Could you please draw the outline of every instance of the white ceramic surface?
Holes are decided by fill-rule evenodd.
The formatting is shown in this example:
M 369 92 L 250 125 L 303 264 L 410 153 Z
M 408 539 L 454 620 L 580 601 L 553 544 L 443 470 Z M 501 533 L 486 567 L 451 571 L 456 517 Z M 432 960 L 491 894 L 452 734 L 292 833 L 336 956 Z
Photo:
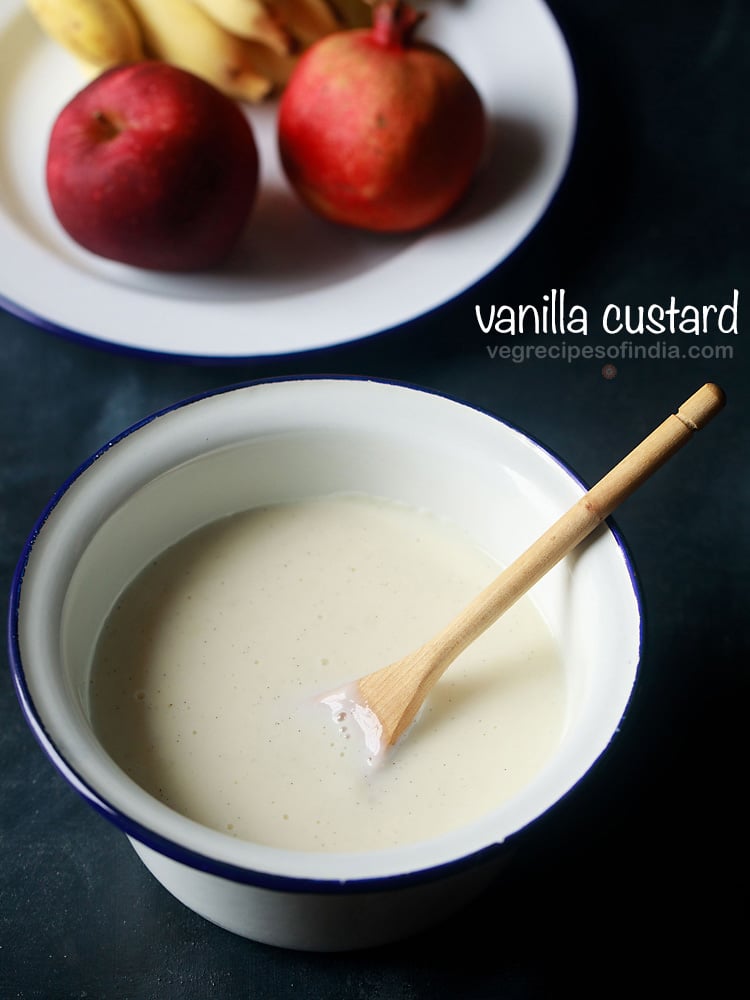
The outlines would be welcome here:
M 333 345 L 378 333 L 431 310 L 476 282 L 505 259 L 536 225 L 554 195 L 569 163 L 577 116 L 577 89 L 569 51 L 544 0 L 431 0 L 421 35 L 446 47 L 472 77 L 485 102 L 492 128 L 488 154 L 470 199 L 446 222 L 419 236 L 384 238 L 334 227 L 312 216 L 290 192 L 277 158 L 274 103 L 248 109 L 261 155 L 261 192 L 245 243 L 227 266 L 213 274 L 178 276 L 143 272 L 95 257 L 70 242 L 52 215 L 43 181 L 48 132 L 58 111 L 84 83 L 70 56 L 42 36 L 20 0 L 0 0 L 0 255 L 0 305 L 57 332 L 90 338 L 115 348 L 189 357 L 234 358 L 285 354 Z
M 369 853 L 294 852 L 246 843 L 188 820 L 146 794 L 117 768 L 100 746 L 88 721 L 88 674 L 98 629 L 121 588 L 159 551 L 195 527 L 224 514 L 263 503 L 352 489 L 427 507 L 464 527 L 500 562 L 507 563 L 582 495 L 583 488 L 569 470 L 534 441 L 494 417 L 427 391 L 368 380 L 311 378 L 262 383 L 215 392 L 151 417 L 104 448 L 64 485 L 43 515 L 21 558 L 11 598 L 11 653 L 17 689 L 29 723 L 54 764 L 81 793 L 129 836 L 146 864 L 176 897 L 218 924 L 258 940 L 298 948 L 333 949 L 371 945 L 408 932 L 443 915 L 478 890 L 505 856 L 499 848 L 551 807 L 585 774 L 609 743 L 623 717 L 636 676 L 640 646 L 640 606 L 632 570 L 619 538 L 605 526 L 533 588 L 532 596 L 562 648 L 568 685 L 568 711 L 563 740 L 552 760 L 520 794 L 474 824 L 424 843 Z

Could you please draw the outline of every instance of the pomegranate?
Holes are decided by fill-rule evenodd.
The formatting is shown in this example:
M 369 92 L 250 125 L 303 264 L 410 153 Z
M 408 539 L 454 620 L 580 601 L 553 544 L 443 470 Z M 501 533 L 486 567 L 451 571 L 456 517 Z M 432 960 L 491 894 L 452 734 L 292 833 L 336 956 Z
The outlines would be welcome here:
M 281 160 L 291 186 L 312 210 L 333 221 L 371 231 L 400 232 L 416 230 L 432 224 L 452 209 L 467 191 L 481 157 L 485 133 L 485 112 L 478 92 L 462 70 L 442 49 L 414 40 L 415 29 L 424 16 L 402 0 L 380 0 L 374 4 L 372 28 L 348 29 L 326 36 L 309 48 L 297 63 L 279 104 L 278 135 Z

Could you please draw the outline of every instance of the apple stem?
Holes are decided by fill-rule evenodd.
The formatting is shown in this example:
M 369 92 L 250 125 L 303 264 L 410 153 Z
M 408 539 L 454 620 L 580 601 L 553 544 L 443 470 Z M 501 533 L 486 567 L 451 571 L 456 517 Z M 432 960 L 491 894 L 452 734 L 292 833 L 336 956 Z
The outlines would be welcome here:
M 93 115 L 94 120 L 101 130 L 102 137 L 108 139 L 114 138 L 121 131 L 118 127 L 104 112 L 97 110 Z
M 417 11 L 408 3 L 403 0 L 380 0 L 374 4 L 372 36 L 377 43 L 387 48 L 405 48 L 410 44 L 416 27 L 425 18 L 425 13 Z

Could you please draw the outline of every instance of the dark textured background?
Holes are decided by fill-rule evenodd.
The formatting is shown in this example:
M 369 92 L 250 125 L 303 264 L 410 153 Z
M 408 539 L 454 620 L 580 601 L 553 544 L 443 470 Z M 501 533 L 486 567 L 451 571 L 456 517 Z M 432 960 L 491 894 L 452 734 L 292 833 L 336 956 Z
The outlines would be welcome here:
M 287 373 L 348 373 L 398 378 L 450 393 L 499 414 L 544 441 L 590 483 L 705 380 L 717 381 L 727 390 L 729 409 L 620 510 L 615 518 L 634 556 L 643 590 L 648 623 L 640 682 L 622 732 L 611 750 L 567 800 L 530 830 L 513 872 L 490 886 L 479 903 L 421 938 L 375 951 L 332 956 L 291 953 L 241 940 L 208 924 L 174 901 L 144 869 L 123 837 L 89 809 L 53 770 L 31 737 L 17 705 L 5 663 L 0 676 L 0 998 L 79 998 L 323 998 L 381 1000 L 513 998 L 678 994 L 689 984 L 723 997 L 740 966 L 737 904 L 746 905 L 745 846 L 740 853 L 740 804 L 746 780 L 748 532 L 748 286 L 750 6 L 742 0 L 553 0 L 578 68 L 581 96 L 580 136 L 570 173 L 548 215 L 504 266 L 436 313 L 377 338 L 308 356 L 224 366 L 193 366 L 113 353 L 63 340 L 0 312 L 0 570 L 5 593 L 24 540 L 51 493 L 84 458 L 121 429 L 153 410 L 215 385 Z M 731 359 L 618 361 L 616 378 L 604 379 L 601 361 L 491 361 L 474 318 L 474 305 L 535 303 L 552 288 L 563 288 L 594 317 L 606 302 L 722 304 L 739 288 L 740 328 Z

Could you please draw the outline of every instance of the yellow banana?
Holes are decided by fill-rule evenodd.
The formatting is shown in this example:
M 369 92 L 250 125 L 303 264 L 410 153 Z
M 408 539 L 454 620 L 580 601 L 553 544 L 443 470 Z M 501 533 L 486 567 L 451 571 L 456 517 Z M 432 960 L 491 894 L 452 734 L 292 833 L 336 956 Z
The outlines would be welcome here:
M 113 64 L 136 60 L 143 58 L 142 39 L 137 21 L 128 3 L 122 0 L 27 0 L 28 10 L 45 33 L 83 62 L 102 69 Z
M 238 36 L 256 41 L 266 45 L 274 51 L 283 54 L 289 53 L 291 46 L 291 39 L 289 35 L 261 0 L 192 0 L 195 4 L 204 10 L 211 18 L 228 31 Z
M 253 64 L 259 72 L 273 83 L 275 90 L 280 90 L 287 82 L 299 58 L 299 53 L 280 53 L 261 43 L 247 40 L 248 47 L 251 51 L 251 56 Z
M 191 72 L 207 80 L 230 97 L 242 101 L 257 102 L 270 93 L 274 85 L 254 64 L 251 43 L 226 31 L 191 0 L 130 0 L 141 27 L 147 51 L 155 57 Z
M 75 61 L 82 76 L 86 82 L 90 82 L 102 73 L 107 67 L 98 66 L 88 61 L 76 56 Z
M 338 16 L 324 0 L 269 0 L 270 7 L 277 15 L 279 20 L 301 46 L 306 47 L 321 37 L 341 28 Z
M 367 27 L 371 26 L 373 17 L 372 7 L 372 3 L 367 0 L 329 0 L 330 5 L 335 9 L 339 16 L 343 25 L 347 27 Z

